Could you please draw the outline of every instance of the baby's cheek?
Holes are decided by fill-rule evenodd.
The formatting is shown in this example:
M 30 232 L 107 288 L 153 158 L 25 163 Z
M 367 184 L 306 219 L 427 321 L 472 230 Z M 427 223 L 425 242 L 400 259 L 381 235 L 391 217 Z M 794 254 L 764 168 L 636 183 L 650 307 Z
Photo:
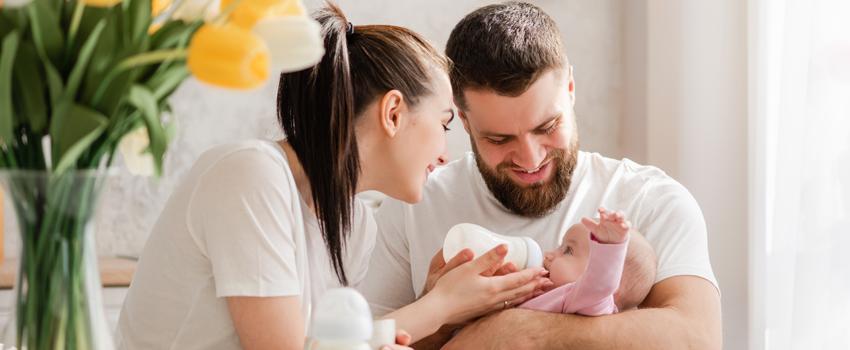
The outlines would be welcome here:
M 570 272 L 570 265 L 566 259 L 555 259 L 550 263 L 550 267 L 548 269 L 550 273 L 549 277 L 552 282 L 557 286 L 559 286 L 571 282 L 570 278 L 572 274 Z

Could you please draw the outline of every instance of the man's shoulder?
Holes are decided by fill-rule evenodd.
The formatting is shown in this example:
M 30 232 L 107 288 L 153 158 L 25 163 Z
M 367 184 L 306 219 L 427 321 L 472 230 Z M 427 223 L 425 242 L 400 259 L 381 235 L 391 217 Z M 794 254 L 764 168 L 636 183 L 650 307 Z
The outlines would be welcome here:
M 588 173 L 583 174 L 585 179 L 595 180 L 606 179 L 609 187 L 614 186 L 621 190 L 628 190 L 635 193 L 642 192 L 672 191 L 677 192 L 685 188 L 664 171 L 656 166 L 640 164 L 628 158 L 616 159 L 604 156 L 594 152 L 581 152 L 581 159 L 585 164 L 584 170 Z

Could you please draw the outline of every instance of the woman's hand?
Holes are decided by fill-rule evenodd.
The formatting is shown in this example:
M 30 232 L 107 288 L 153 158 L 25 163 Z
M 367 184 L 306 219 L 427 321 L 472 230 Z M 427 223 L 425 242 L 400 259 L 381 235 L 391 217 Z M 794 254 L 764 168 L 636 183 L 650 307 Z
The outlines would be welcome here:
M 472 255 L 471 251 L 465 250 L 443 265 L 432 260 L 432 264 L 428 282 L 433 283 L 433 287 L 425 297 L 436 299 L 446 313 L 447 318 L 445 323 L 458 323 L 494 311 L 514 306 L 533 297 L 535 292 L 551 283 L 545 276 L 547 272 L 541 268 L 532 268 L 499 276 L 493 276 L 498 272 L 506 272 L 515 267 L 502 265 L 507 251 L 507 245 L 499 245 L 473 261 L 468 262 Z M 431 275 L 440 275 L 432 279 Z

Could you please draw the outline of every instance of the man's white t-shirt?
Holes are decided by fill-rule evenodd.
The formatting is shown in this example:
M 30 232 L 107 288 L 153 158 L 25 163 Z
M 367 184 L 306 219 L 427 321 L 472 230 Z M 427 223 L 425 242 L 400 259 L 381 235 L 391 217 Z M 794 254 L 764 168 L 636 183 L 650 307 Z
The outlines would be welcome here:
M 305 323 L 309 320 L 310 306 L 326 290 L 340 285 L 333 270 L 316 218 L 300 197 L 284 152 L 276 142 L 254 140 L 220 146 L 204 153 L 169 199 L 145 246 L 120 316 L 117 340 L 120 349 L 240 349 L 239 340 L 229 314 L 225 297 L 238 296 L 270 297 L 279 296 L 300 296 Z M 344 256 L 344 266 L 351 285 L 355 285 L 365 277 L 369 254 L 374 246 L 376 227 L 368 207 L 359 200 L 355 200 L 351 234 Z
M 639 165 L 629 160 L 614 160 L 595 153 L 579 152 L 571 186 L 565 199 L 549 214 L 541 218 L 529 218 L 516 215 L 501 205 L 488 189 L 476 166 L 474 155 L 470 153 L 433 173 L 427 182 L 422 202 L 412 205 L 389 199 L 379 208 L 375 218 L 378 225 L 378 237 L 366 279 L 360 287 L 376 315 L 383 315 L 415 301 L 422 292 L 432 257 L 442 246 L 445 235 L 453 225 L 464 222 L 475 223 L 500 234 L 532 237 L 545 251 L 558 247 L 567 229 L 584 217 L 595 217 L 600 206 L 613 210 L 622 210 L 638 231 L 643 233 L 656 252 L 658 259 L 657 282 L 673 276 L 692 275 L 704 278 L 718 286 L 709 261 L 706 227 L 703 216 L 695 200 L 683 186 L 655 167 Z

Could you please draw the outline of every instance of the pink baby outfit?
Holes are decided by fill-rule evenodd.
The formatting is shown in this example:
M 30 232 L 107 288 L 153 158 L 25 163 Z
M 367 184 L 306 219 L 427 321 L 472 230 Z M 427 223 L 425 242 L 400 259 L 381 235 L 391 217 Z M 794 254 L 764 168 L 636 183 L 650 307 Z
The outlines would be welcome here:
M 590 243 L 590 257 L 587 268 L 577 281 L 560 286 L 520 305 L 519 308 L 559 313 L 579 314 L 589 316 L 597 316 L 616 313 L 618 312 L 613 296 L 619 286 L 628 244 L 628 240 L 618 244 L 602 244 L 593 239 Z

